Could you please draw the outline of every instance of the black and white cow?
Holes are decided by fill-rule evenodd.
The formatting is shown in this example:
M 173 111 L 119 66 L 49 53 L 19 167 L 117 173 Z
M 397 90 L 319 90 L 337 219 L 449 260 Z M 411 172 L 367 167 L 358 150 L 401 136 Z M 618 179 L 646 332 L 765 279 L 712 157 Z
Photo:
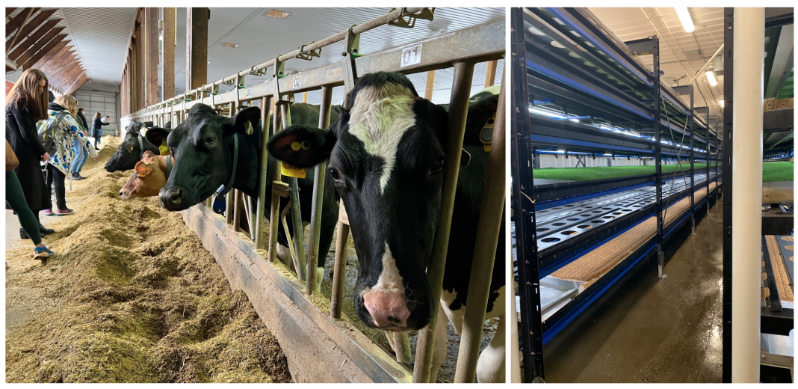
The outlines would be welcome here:
M 196 104 L 190 109 L 187 119 L 168 134 L 167 143 L 174 159 L 174 165 L 165 185 L 159 192 L 160 203 L 166 210 L 177 211 L 186 209 L 209 197 L 222 185 L 227 184 L 232 172 L 234 149 L 234 136 L 238 136 L 238 157 L 232 187 L 240 190 L 254 200 L 258 197 L 262 136 L 260 121 L 261 110 L 256 107 L 246 108 L 232 118 L 219 115 L 212 107 L 202 104 Z M 324 186 L 319 252 L 317 275 L 318 280 L 322 279 L 325 260 L 330 247 L 338 215 L 338 204 L 332 181 L 328 176 Z M 302 222 L 310 223 L 315 168 L 307 170 L 305 179 L 298 179 L 299 194 Z M 319 106 L 297 103 L 290 107 L 292 122 L 305 125 L 318 125 Z M 282 223 L 278 230 L 277 256 L 286 264 L 292 263 Z M 266 194 L 272 193 L 273 163 L 269 163 L 266 178 Z M 338 119 L 338 108 L 331 110 L 331 121 Z M 284 209 L 288 204 L 289 199 L 281 198 L 280 209 Z M 294 236 L 293 225 L 288 223 L 289 233 Z M 148 132 L 147 137 L 156 136 L 156 132 Z M 247 127 L 253 129 L 248 135 Z M 270 216 L 267 207 L 266 218 Z
M 146 138 L 142 132 L 143 130 L 147 129 L 147 131 L 158 128 L 152 126 L 152 122 L 142 122 L 132 121 L 128 126 L 123 141 L 118 147 L 105 166 L 105 170 L 109 172 L 129 170 L 134 168 L 136 163 L 140 161 L 145 151 L 150 151 L 157 155 L 161 155 L 161 150 L 159 147 L 162 143 L 159 139 L 154 143 Z M 171 122 L 167 122 L 161 130 L 160 134 L 168 134 L 171 127 Z
M 352 108 L 344 111 L 328 132 L 309 126 L 292 126 L 271 138 L 268 144 L 270 155 L 296 166 L 310 167 L 328 159 L 328 173 L 346 208 L 360 266 L 355 291 L 355 310 L 360 320 L 370 326 L 393 331 L 418 330 L 429 324 L 433 300 L 425 272 L 430 260 L 433 241 L 440 217 L 443 168 L 447 139 L 447 113 L 445 109 L 419 97 L 412 84 L 405 76 L 395 73 L 375 73 L 359 78 L 350 96 Z M 464 150 L 464 163 L 460 170 L 445 271 L 437 339 L 446 342 L 446 317 L 460 333 L 465 306 L 488 156 L 478 135 L 495 113 L 498 97 L 493 95 L 470 104 Z M 503 227 L 498 243 L 486 317 L 501 317 L 498 331 L 490 346 L 479 356 L 478 375 L 479 382 L 504 382 L 504 326 L 505 296 L 504 265 Z M 442 360 L 445 347 L 436 346 L 436 367 Z

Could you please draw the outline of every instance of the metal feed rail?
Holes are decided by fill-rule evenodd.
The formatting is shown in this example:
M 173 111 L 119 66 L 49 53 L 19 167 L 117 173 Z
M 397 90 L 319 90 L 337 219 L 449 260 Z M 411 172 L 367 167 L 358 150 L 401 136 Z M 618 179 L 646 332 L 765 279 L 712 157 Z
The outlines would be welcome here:
M 323 96 L 319 126 L 328 128 L 332 87 L 344 86 L 346 94 L 351 91 L 358 75 L 382 71 L 409 74 L 455 66 L 455 70 L 449 114 L 449 131 L 454 140 L 450 144 L 445 165 L 441 223 L 437 229 L 431 262 L 427 272 L 433 294 L 433 301 L 439 301 L 460 158 L 474 63 L 503 58 L 505 51 L 505 20 L 500 20 L 429 38 L 397 48 L 367 55 L 358 53 L 359 34 L 401 18 L 431 17 L 433 11 L 424 8 L 397 10 L 310 45 L 305 45 L 294 51 L 131 114 L 127 118 L 141 121 L 150 120 L 161 125 L 171 119 L 173 127 L 182 122 L 193 105 L 200 103 L 217 107 L 227 105 L 230 116 L 244 107 L 244 103 L 259 100 L 265 129 L 262 150 L 262 166 L 269 160 L 265 146 L 269 136 L 267 123 L 273 100 L 277 108 L 273 115 L 275 133 L 290 125 L 289 103 L 283 97 L 321 88 Z M 478 250 L 491 245 L 495 248 L 501 212 L 481 213 L 474 262 L 481 270 L 472 280 L 481 276 L 488 281 L 470 285 L 469 296 L 476 301 L 487 301 L 489 283 L 494 256 L 490 250 Z M 262 169 L 257 209 L 246 210 L 257 248 L 265 248 L 265 211 L 271 202 L 271 230 L 268 235 L 269 262 L 275 259 L 278 195 L 265 193 L 265 169 Z M 456 380 L 462 382 L 473 382 L 484 317 L 484 308 L 480 314 L 469 314 L 465 322 Z M 305 293 L 311 294 L 315 288 L 315 270 L 318 254 L 321 193 L 325 168 L 323 164 L 317 168 L 313 195 L 310 254 L 298 273 L 306 268 Z M 342 40 L 346 41 L 346 51 L 342 53 L 342 61 L 286 76 L 283 72 L 285 60 L 302 57 L 325 46 Z M 419 333 L 413 382 L 429 382 L 437 315 L 436 303 L 431 322 Z M 504 177 L 503 163 L 504 141 L 492 146 L 489 168 L 497 170 L 491 176 Z M 273 79 L 251 86 L 245 86 L 244 77 L 249 74 L 263 75 L 272 66 Z M 496 199 L 503 197 L 504 185 L 496 183 L 485 186 L 483 199 Z M 410 50 L 422 52 L 416 63 L 402 63 L 403 54 Z M 234 191 L 227 211 L 234 215 L 242 211 L 235 205 L 242 204 Z M 504 122 L 499 120 L 494 131 L 495 139 L 503 139 Z M 335 283 L 332 295 L 333 304 L 343 292 L 341 282 Z M 234 89 L 225 93 L 217 93 L 220 84 L 234 85 Z M 337 255 L 335 269 L 343 269 L 344 264 L 337 262 L 347 260 Z M 280 181 L 280 168 L 276 165 L 274 181 Z M 292 196 L 296 196 L 295 182 L 290 182 Z M 503 106 L 505 97 L 501 94 L 498 106 Z M 300 229 L 295 240 L 303 241 Z M 228 216 L 230 222 L 240 220 L 233 216 Z M 298 208 L 293 214 L 299 218 Z M 376 375 L 377 380 L 385 375 Z

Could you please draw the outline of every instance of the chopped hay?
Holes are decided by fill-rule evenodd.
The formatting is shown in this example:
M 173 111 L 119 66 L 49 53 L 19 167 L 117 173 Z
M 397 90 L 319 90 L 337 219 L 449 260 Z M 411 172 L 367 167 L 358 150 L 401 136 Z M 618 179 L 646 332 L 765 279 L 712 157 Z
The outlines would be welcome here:
M 179 213 L 171 213 L 158 207 L 157 198 L 141 199 L 126 203 L 119 198 L 118 191 L 132 172 L 107 173 L 101 168 L 115 150 L 106 142 L 98 161 L 87 160 L 84 170 L 87 180 L 74 182 L 72 191 L 67 191 L 68 203 L 76 212 L 70 217 L 45 218 L 44 224 L 57 230 L 44 240 L 57 254 L 44 263 L 31 260 L 30 245 L 24 244 L 6 253 L 8 263 L 6 291 L 6 382 L 291 382 L 286 359 L 276 339 L 261 321 L 243 291 L 232 291 L 221 269 L 196 236 L 185 226 Z
M 789 276 L 782 259 L 778 243 L 775 236 L 767 235 L 766 237 L 766 242 L 769 253 L 771 265 L 779 295 L 780 300 L 783 301 L 793 302 L 794 298 Z

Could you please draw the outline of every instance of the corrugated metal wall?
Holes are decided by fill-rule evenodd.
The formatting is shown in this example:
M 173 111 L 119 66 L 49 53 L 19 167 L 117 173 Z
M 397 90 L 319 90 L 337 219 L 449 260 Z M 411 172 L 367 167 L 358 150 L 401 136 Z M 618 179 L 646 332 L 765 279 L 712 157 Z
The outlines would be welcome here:
M 82 88 L 75 92 L 74 96 L 78 101 L 78 106 L 85 109 L 84 115 L 85 115 L 89 125 L 91 127 L 93 118 L 96 112 L 100 112 L 103 117 L 110 115 L 110 121 L 114 125 L 102 127 L 105 135 L 112 135 L 119 127 L 117 108 L 117 94 L 113 92 L 101 91 Z

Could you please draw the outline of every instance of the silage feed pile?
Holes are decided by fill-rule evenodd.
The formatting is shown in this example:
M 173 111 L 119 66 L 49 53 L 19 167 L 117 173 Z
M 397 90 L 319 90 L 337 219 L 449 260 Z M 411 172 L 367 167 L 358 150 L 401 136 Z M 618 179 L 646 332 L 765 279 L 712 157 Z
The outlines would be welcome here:
M 655 174 L 655 166 L 617 166 L 615 167 L 591 167 L 569 168 L 546 168 L 534 169 L 534 179 L 549 179 L 579 181 L 594 180 L 623 177 L 640 175 Z M 662 173 L 672 173 L 677 169 L 677 165 L 662 165 Z M 696 163 L 693 167 L 697 170 L 706 168 L 706 164 L 700 164 Z M 680 165 L 679 170 L 689 171 L 689 164 L 685 165 Z M 711 168 L 714 169 L 714 163 Z
M 276 340 L 260 320 L 244 293 L 232 291 L 222 271 L 194 234 L 185 226 L 179 213 L 170 213 L 159 207 L 156 198 L 123 202 L 117 192 L 133 172 L 106 173 L 102 168 L 115 149 L 107 146 L 101 150 L 99 161 L 88 161 L 83 172 L 87 180 L 73 182 L 73 191 L 67 190 L 67 203 L 76 213 L 70 216 L 45 218 L 44 224 L 58 232 L 45 238 L 45 243 L 58 254 L 44 263 L 33 260 L 30 241 L 15 245 L 6 255 L 6 382 L 291 382 L 286 359 Z

